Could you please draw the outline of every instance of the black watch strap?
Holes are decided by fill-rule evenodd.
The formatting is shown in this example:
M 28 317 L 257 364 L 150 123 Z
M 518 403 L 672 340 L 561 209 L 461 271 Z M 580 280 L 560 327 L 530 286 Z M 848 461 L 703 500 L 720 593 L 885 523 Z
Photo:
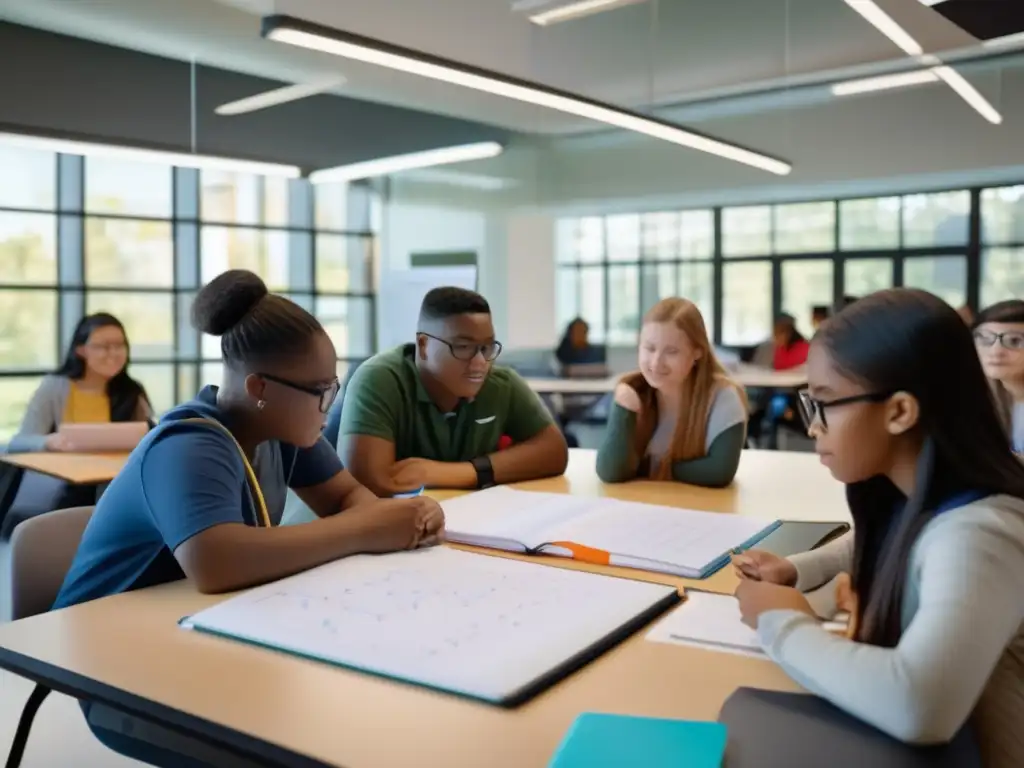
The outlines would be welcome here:
M 479 456 L 471 460 L 471 462 L 476 471 L 477 477 L 477 488 L 482 489 L 489 488 L 495 485 L 494 473 L 491 461 L 488 456 Z

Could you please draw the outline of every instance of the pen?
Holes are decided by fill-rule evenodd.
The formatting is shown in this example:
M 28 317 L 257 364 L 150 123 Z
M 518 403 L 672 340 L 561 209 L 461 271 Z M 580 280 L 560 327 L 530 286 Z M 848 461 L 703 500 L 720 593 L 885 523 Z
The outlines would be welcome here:
M 425 491 L 425 486 L 421 486 L 420 488 L 410 491 L 399 493 L 394 494 L 392 498 L 414 498 L 420 496 Z

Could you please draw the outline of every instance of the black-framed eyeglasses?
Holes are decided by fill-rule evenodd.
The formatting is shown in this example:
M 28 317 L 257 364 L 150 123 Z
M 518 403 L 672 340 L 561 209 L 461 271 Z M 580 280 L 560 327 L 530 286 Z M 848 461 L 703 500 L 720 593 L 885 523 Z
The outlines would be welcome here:
M 264 373 L 257 374 L 270 381 L 319 398 L 319 406 L 320 412 L 326 414 L 335 400 L 340 390 L 340 381 L 336 378 L 329 384 L 318 386 L 311 386 L 297 383 L 287 379 Z
M 989 348 L 994 346 L 997 342 L 1005 349 L 1017 351 L 1024 350 L 1024 332 L 1016 331 L 1011 331 L 999 333 L 977 330 L 973 335 L 976 345 L 982 347 Z
M 801 415 L 808 430 L 817 419 L 823 429 L 827 431 L 827 422 L 825 413 L 827 409 L 863 402 L 871 402 L 878 403 L 883 402 L 891 397 L 891 393 L 870 393 L 841 398 L 829 401 L 823 401 L 810 395 L 809 389 L 798 392 L 798 398 Z
M 472 360 L 477 354 L 481 354 L 488 363 L 494 360 L 501 354 L 502 344 L 496 340 L 482 344 L 466 342 L 454 342 L 423 332 L 419 334 L 440 342 L 446 345 L 455 359 L 465 362 Z

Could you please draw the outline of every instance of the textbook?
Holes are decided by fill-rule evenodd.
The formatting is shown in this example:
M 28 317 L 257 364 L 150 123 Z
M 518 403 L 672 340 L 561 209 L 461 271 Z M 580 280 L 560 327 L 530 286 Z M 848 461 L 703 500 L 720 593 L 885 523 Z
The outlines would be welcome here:
M 665 573 L 702 580 L 729 563 L 732 553 L 752 547 L 782 524 L 738 515 L 691 510 L 604 498 L 588 498 L 563 494 L 531 492 L 498 486 L 442 502 L 446 520 L 446 539 L 453 542 L 515 552 L 561 556 L 592 563 Z
M 721 723 L 675 720 L 610 714 L 584 713 L 575 720 L 550 764 L 550 768 L 700 768 L 720 768 L 726 747 L 727 729 Z

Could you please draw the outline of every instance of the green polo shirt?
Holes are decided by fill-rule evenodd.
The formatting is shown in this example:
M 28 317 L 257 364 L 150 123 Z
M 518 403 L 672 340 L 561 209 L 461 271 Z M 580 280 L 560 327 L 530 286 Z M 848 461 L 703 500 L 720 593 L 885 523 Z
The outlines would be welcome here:
M 408 344 L 379 354 L 364 362 L 356 371 L 347 386 L 343 402 L 340 429 L 341 436 L 364 435 L 382 438 L 394 443 L 396 461 L 414 457 L 447 462 L 467 461 L 498 451 L 501 437 L 506 436 L 516 443 L 530 439 L 553 423 L 550 413 L 522 378 L 511 369 L 494 365 L 475 399 L 461 401 L 453 413 L 444 413 L 434 403 L 423 386 L 414 361 L 414 345 Z

